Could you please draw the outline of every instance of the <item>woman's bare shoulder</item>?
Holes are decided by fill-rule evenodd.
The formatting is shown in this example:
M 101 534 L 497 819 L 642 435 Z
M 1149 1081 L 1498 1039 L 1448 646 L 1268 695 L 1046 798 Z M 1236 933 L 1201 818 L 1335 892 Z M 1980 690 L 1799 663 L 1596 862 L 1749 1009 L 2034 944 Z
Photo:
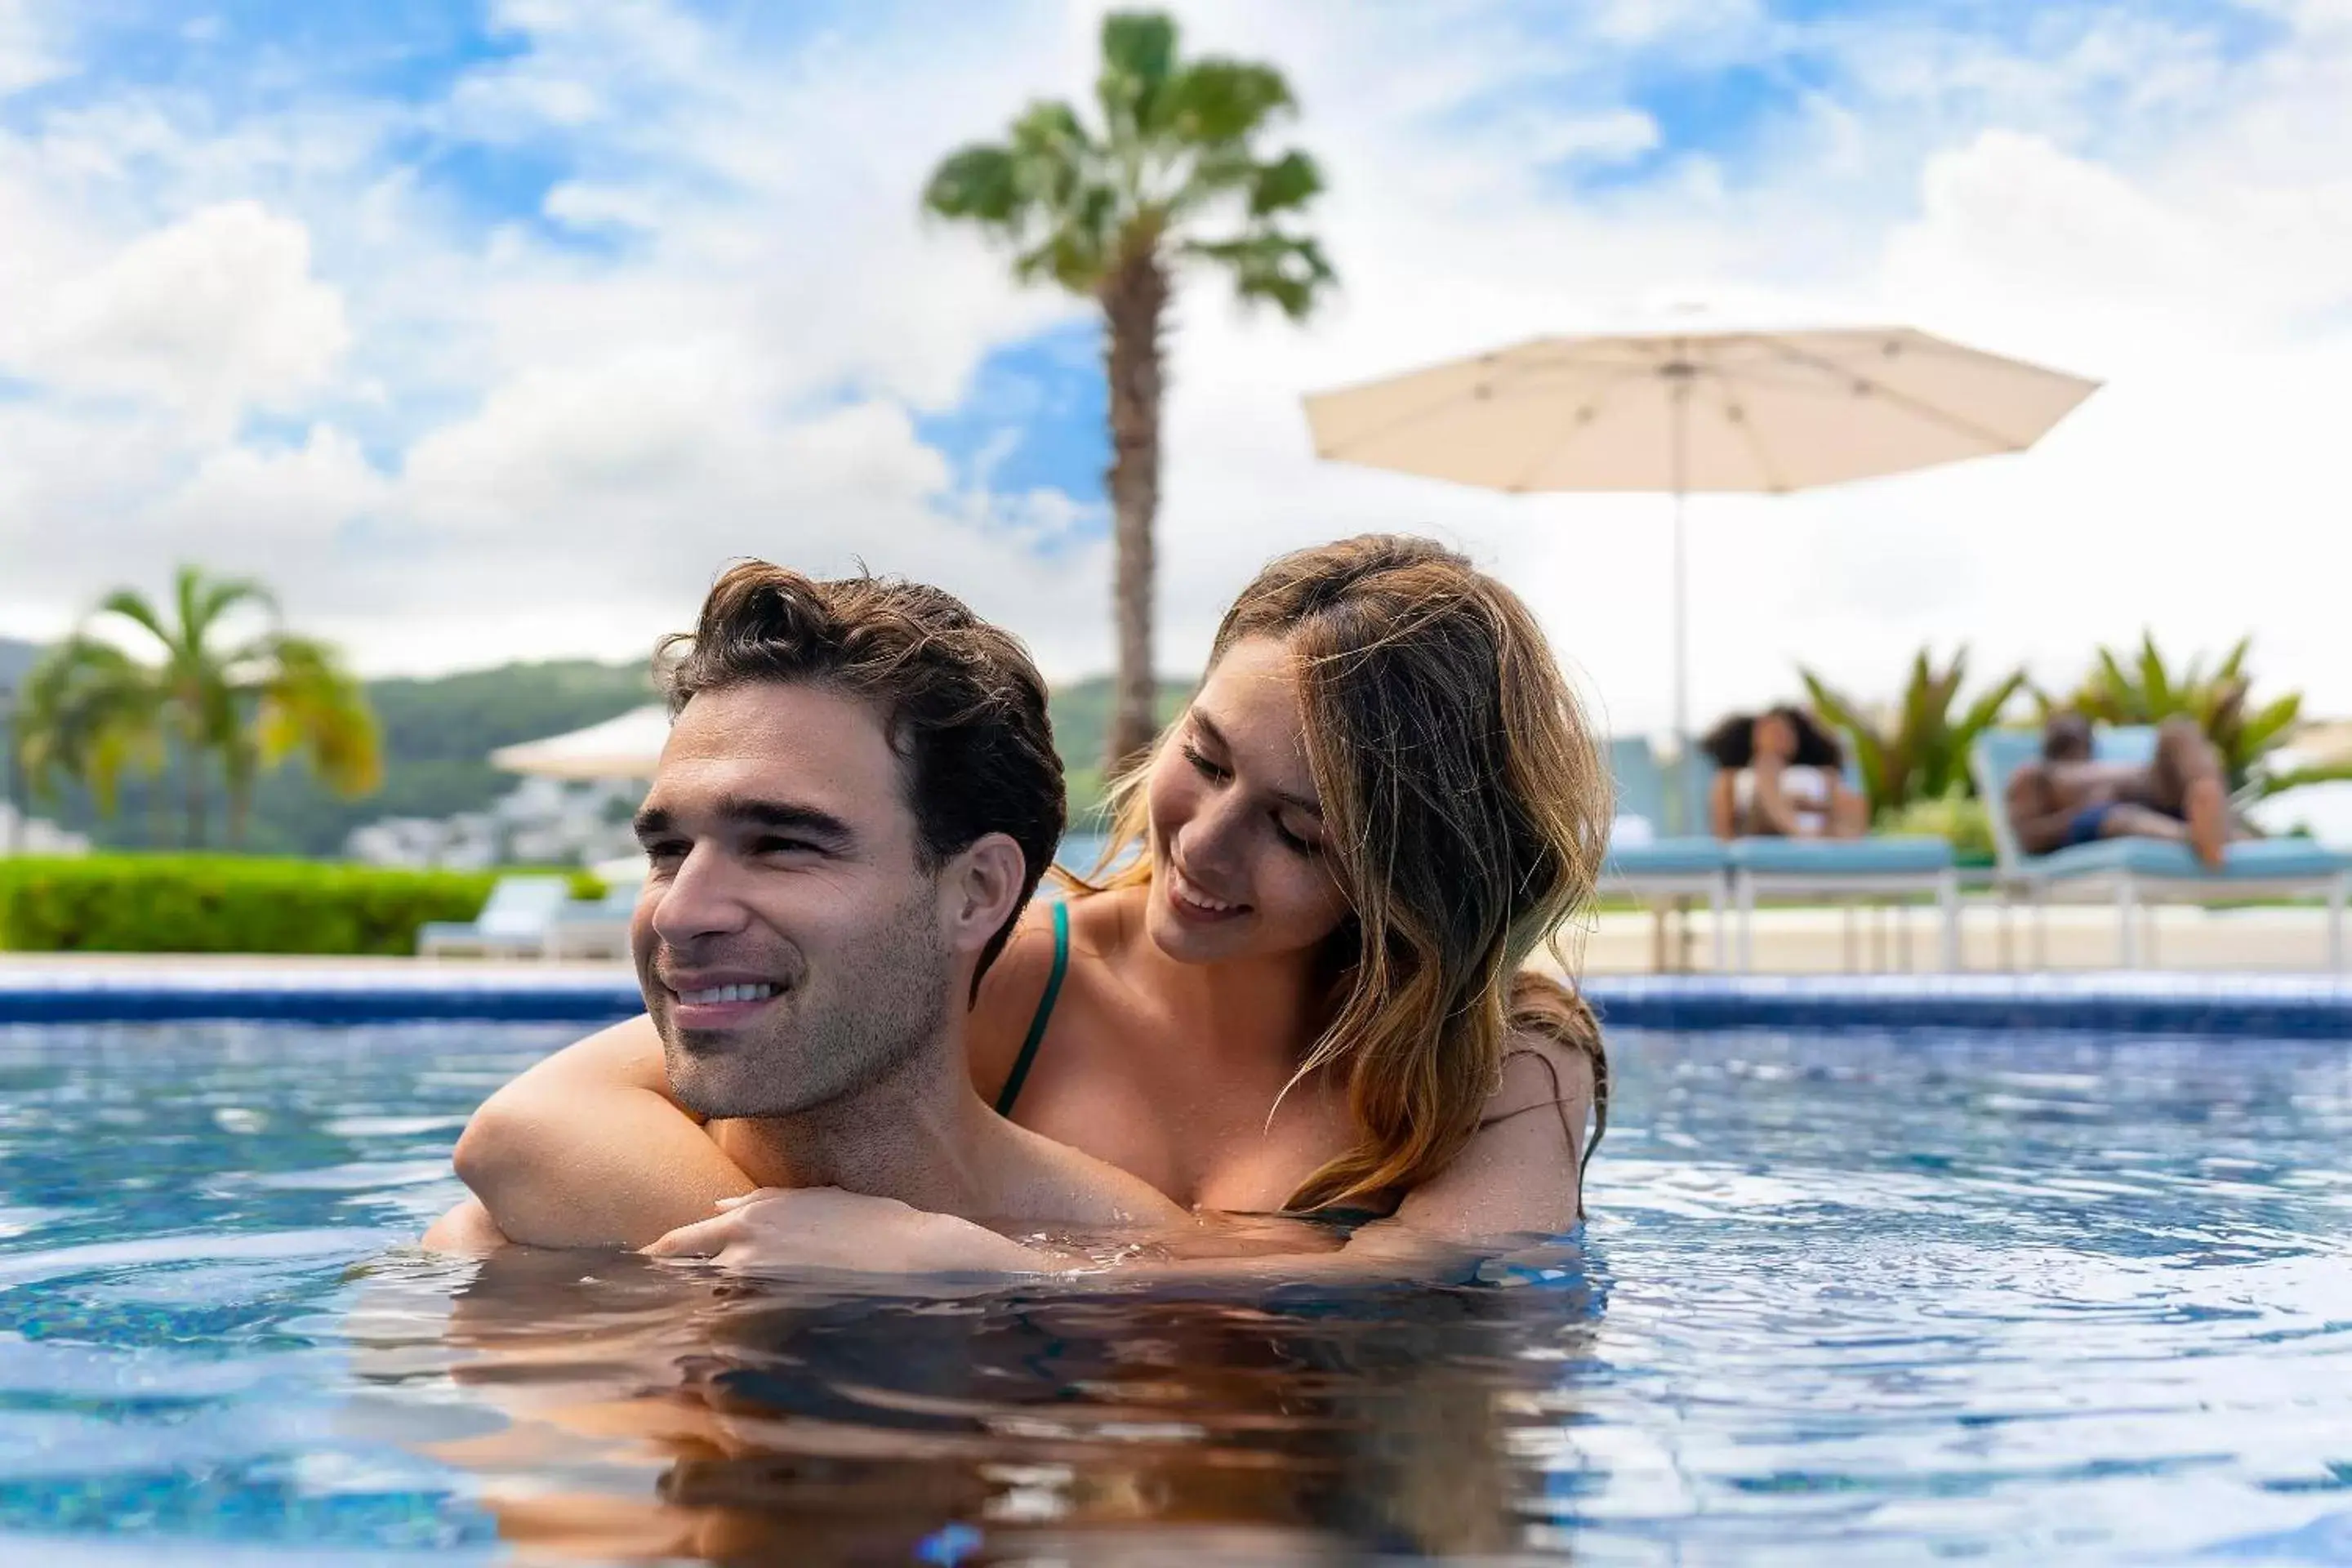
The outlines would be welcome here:
M 1482 1125 L 1546 1106 L 1558 1106 L 1567 1112 L 1572 1122 L 1580 1126 L 1595 1098 L 1598 1076 L 1591 1055 L 1540 1031 L 1516 1030 L 1506 1038 L 1500 1082 L 1482 1110 Z

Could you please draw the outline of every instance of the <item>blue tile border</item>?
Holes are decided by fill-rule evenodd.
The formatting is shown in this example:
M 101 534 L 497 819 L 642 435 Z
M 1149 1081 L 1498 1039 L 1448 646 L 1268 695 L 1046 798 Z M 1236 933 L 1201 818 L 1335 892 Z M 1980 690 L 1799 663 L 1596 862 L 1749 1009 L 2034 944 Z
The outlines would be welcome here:
M 2352 1039 L 2352 984 L 2328 976 L 2147 973 L 2136 973 L 1879 976 L 1601 976 L 1588 982 L 1586 994 L 1610 1026 L 1676 1030 L 1883 1028 L 2024 1029 Z M 516 968 L 274 968 L 259 963 L 200 969 L 0 967 L 0 1023 L 247 1019 L 333 1024 L 445 1019 L 601 1025 L 635 1013 L 639 994 L 629 974 L 544 974 Z
M 257 966 L 189 971 L 0 969 L 0 1023 L 101 1022 L 233 1019 L 339 1024 L 450 1020 L 610 1024 L 638 1012 L 643 1005 L 633 975 L 535 975 L 509 971 L 494 971 L 278 970 Z
M 1673 1030 L 1874 1028 L 2083 1030 L 2116 1033 L 2352 1039 L 2352 987 L 2334 976 L 2155 973 L 2045 974 L 1960 974 L 1910 976 L 1628 976 L 1595 978 L 1586 990 L 1605 1025 Z

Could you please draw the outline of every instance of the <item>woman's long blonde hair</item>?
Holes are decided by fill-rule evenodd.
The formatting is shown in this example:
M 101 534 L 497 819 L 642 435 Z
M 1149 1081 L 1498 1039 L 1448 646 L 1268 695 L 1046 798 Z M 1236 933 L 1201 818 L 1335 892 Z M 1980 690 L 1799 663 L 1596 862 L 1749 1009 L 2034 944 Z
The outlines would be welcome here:
M 1267 565 L 1228 610 L 1213 647 L 1211 665 L 1240 640 L 1265 636 L 1285 641 L 1297 659 L 1308 758 L 1337 874 L 1352 912 L 1333 940 L 1334 1011 L 1299 1071 L 1330 1070 L 1344 1083 L 1359 1135 L 1354 1146 L 1306 1178 L 1288 1204 L 1309 1211 L 1421 1184 L 1449 1163 L 1477 1129 L 1515 1034 L 1535 1034 L 1588 1055 L 1596 1077 L 1596 1145 L 1606 1119 L 1608 1079 L 1597 1025 L 1572 990 L 1523 969 L 1591 900 L 1612 816 L 1611 784 L 1579 703 L 1532 615 L 1512 591 L 1437 542 L 1407 536 L 1367 535 L 1285 555 Z M 1152 877 L 1144 766 L 1113 787 L 1111 837 L 1089 889 L 1134 885 Z M 1136 859 L 1112 875 L 1103 871 L 1133 850 Z

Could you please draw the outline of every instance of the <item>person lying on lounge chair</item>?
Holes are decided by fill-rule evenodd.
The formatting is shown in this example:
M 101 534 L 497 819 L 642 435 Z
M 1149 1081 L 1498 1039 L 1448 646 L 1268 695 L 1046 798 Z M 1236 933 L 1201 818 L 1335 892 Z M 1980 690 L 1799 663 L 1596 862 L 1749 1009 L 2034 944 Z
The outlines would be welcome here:
M 1719 769 L 1710 793 L 1710 820 L 1715 837 L 1859 837 L 1867 830 L 1867 804 L 1843 782 L 1843 749 L 1822 724 L 1804 710 L 1784 705 L 1758 715 L 1734 714 L 1720 723 L 1699 742 Z
M 2052 714 L 2044 725 L 2041 760 L 2018 769 L 2007 787 L 2005 807 L 2021 847 L 2035 856 L 2104 838 L 2137 837 L 2186 843 L 2208 868 L 2220 868 L 2230 838 L 2243 836 L 2231 819 L 2225 771 L 2220 754 L 2193 720 L 2170 719 L 2158 728 L 2155 754 L 2147 764 L 2095 761 L 2091 722 L 2080 713 L 2063 710 Z

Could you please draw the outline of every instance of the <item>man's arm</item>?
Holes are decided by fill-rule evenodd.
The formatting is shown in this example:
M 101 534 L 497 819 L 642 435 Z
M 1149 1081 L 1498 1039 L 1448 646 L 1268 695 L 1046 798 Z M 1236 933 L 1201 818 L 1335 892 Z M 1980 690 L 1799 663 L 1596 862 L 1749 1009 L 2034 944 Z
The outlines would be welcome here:
M 2012 775 L 2005 790 L 2003 806 L 2020 847 L 2028 854 L 2043 855 L 2063 846 L 2071 835 L 2076 807 L 2059 805 L 2045 764 L 2032 763 L 2019 768 Z
M 501 1233 L 478 1198 L 467 1197 L 425 1231 L 421 1245 L 430 1250 L 473 1255 L 484 1255 L 508 1246 L 508 1238 Z
M 659 1037 L 642 1016 L 583 1040 L 536 1065 L 489 1098 L 470 1121 L 455 1151 L 456 1171 L 478 1197 L 493 1227 L 512 1242 L 550 1247 L 643 1247 L 675 1227 L 709 1215 L 717 1200 L 751 1192 L 755 1184 L 721 1152 L 693 1117 L 669 1099 Z
M 1050 1274 L 1076 1279 L 1109 1273 L 1179 1280 L 1286 1283 L 1453 1279 L 1496 1250 L 1491 1238 L 1559 1235 L 1574 1225 L 1580 1212 L 1580 1163 L 1594 1089 L 1591 1064 L 1581 1055 L 1531 1037 L 1519 1037 L 1477 1133 L 1446 1169 L 1406 1196 L 1394 1216 L 1362 1226 L 1339 1247 L 1321 1226 L 1298 1226 L 1290 1237 L 1269 1236 L 1264 1226 L 1199 1226 L 1137 1237 L 1152 1245 L 1111 1267 L 1027 1247 L 964 1220 L 915 1210 L 897 1201 L 825 1190 L 766 1193 L 670 1235 L 646 1250 L 657 1256 L 709 1258 L 743 1271 L 779 1273 L 822 1269 L 900 1274 Z

